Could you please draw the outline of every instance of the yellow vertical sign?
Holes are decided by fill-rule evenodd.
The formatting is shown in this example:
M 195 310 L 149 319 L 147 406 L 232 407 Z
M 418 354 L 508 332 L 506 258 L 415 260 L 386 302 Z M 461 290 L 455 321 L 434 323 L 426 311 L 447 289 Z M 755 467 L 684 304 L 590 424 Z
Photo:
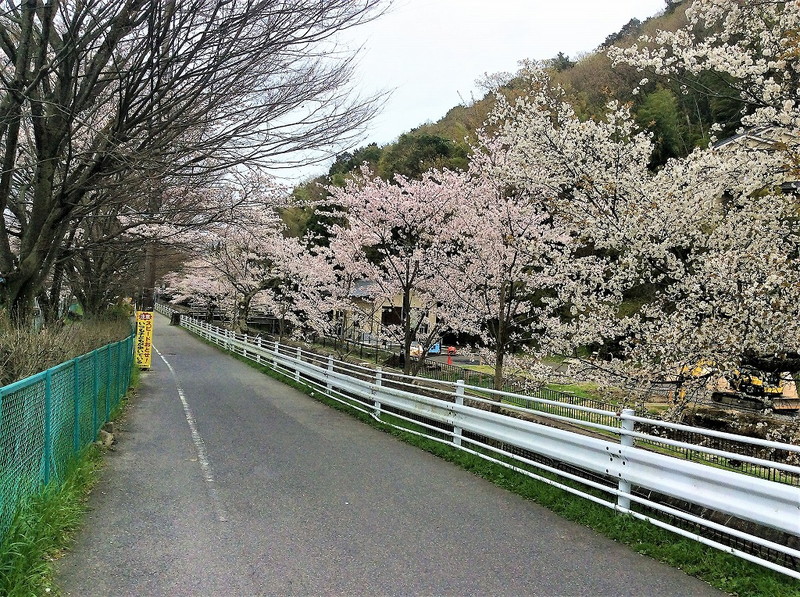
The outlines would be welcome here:
M 135 354 L 136 364 L 143 369 L 151 367 L 152 341 L 154 318 L 154 313 L 151 311 L 136 311 L 136 343 Z

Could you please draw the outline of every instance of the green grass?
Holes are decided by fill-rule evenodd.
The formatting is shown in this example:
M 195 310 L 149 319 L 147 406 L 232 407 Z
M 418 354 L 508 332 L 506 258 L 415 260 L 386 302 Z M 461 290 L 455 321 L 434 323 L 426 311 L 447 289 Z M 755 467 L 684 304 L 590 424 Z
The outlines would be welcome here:
M 551 355 L 541 358 L 541 362 L 550 365 L 561 365 L 568 357 L 561 355 Z
M 597 384 L 590 382 L 582 382 L 584 383 L 560 384 L 549 384 L 544 387 L 553 390 L 573 394 L 579 398 L 604 401 L 597 390 Z
M 362 357 L 360 350 L 355 348 L 349 351 L 333 348 L 332 341 L 325 344 L 318 342 L 309 344 L 319 353 L 334 356 L 343 360 L 349 360 L 353 362 L 362 362 L 373 363 L 377 360 L 379 362 L 385 362 L 388 358 L 392 357 L 395 353 L 381 349 L 375 350 L 371 348 L 365 350 Z M 340 358 L 343 354 L 346 358 Z
M 486 374 L 489 375 L 494 375 L 494 367 L 490 365 L 466 365 L 462 367 L 468 370 Z
M 377 421 L 370 416 L 340 403 L 285 375 L 207 342 L 226 353 L 271 377 L 296 389 L 337 410 L 345 412 L 366 424 L 383 431 L 454 464 L 494 484 L 535 502 L 569 520 L 590 528 L 613 540 L 627 545 L 635 551 L 682 570 L 725 592 L 742 597 L 800 597 L 800 582 L 786 576 L 675 534 L 629 516 L 620 515 L 611 509 L 584 499 L 480 457 L 457 449 L 447 444 L 402 431 Z M 553 479 L 547 472 L 536 471 L 542 476 Z M 397 424 L 412 427 L 406 422 L 396 419 Z M 384 415 L 387 422 L 392 415 Z
M 648 412 L 655 414 L 660 414 L 665 412 L 669 410 L 672 405 L 668 403 L 646 403 L 645 406 Z
M 577 382 L 569 384 L 549 384 L 544 387 L 557 391 L 573 394 L 579 398 L 593 400 L 606 403 L 613 406 L 618 406 L 619 402 L 613 398 L 602 395 L 598 390 L 598 384 L 591 382 Z M 644 405 L 648 413 L 655 414 L 663 413 L 669 409 L 671 405 L 667 403 L 655 402 L 647 402 Z
M 51 484 L 38 494 L 30 498 L 18 512 L 4 540 L 0 545 L 0 595 L 11 597 L 52 594 L 58 594 L 53 585 L 53 563 L 68 545 L 73 534 L 79 527 L 86 508 L 86 495 L 97 479 L 101 463 L 101 450 L 93 445 L 85 449 L 71 464 L 62 484 Z

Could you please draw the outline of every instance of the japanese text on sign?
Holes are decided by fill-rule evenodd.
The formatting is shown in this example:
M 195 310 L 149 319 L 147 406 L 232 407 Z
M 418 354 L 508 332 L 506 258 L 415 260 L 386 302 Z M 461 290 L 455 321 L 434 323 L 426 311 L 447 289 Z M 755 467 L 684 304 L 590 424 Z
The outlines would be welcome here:
M 136 364 L 141 368 L 151 368 L 153 322 L 153 311 L 136 311 L 136 341 L 135 354 Z

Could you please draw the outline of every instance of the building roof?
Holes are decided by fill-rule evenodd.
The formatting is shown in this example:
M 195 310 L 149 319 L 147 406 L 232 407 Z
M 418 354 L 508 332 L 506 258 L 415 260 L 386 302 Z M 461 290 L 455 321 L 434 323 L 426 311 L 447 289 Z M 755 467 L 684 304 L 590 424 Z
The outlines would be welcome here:
M 349 294 L 350 297 L 357 298 L 369 298 L 374 296 L 380 292 L 380 288 L 376 282 L 372 280 L 365 280 L 357 280 L 354 284 Z
M 716 149 L 720 149 L 733 144 L 748 147 L 755 149 L 774 149 L 777 144 L 785 141 L 791 135 L 787 130 L 772 126 L 761 126 L 752 128 L 717 142 L 712 147 Z

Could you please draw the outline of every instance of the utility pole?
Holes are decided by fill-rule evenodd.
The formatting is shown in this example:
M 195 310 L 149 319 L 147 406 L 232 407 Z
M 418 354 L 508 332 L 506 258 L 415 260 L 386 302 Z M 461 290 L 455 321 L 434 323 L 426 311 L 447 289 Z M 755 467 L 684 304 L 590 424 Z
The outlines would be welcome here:
M 151 241 L 146 245 L 144 261 L 144 267 L 142 287 L 142 291 L 140 301 L 140 309 L 144 311 L 152 311 L 154 308 L 154 290 L 156 279 L 156 258 L 155 247 Z
M 151 95 L 156 97 L 163 92 L 155 87 L 160 80 L 162 84 L 169 84 L 170 76 L 163 76 L 171 70 L 168 57 L 170 51 L 171 35 L 170 22 L 174 15 L 176 10 L 175 0 L 166 0 L 162 11 L 152 10 L 149 31 L 151 44 L 150 53 L 153 69 L 151 80 Z M 149 241 L 146 246 L 145 252 L 141 302 L 141 310 L 146 311 L 154 311 L 154 291 L 156 279 L 156 248 L 153 241 Z M 148 211 L 150 215 L 157 214 L 161 207 L 161 188 L 151 189 L 148 201 Z M 160 110 L 160 105 L 158 101 L 155 106 L 159 118 L 163 117 Z M 161 182 L 155 179 L 154 184 L 159 187 Z M 154 124 L 151 116 L 150 127 Z M 167 59 L 166 63 L 162 63 L 163 59 Z

